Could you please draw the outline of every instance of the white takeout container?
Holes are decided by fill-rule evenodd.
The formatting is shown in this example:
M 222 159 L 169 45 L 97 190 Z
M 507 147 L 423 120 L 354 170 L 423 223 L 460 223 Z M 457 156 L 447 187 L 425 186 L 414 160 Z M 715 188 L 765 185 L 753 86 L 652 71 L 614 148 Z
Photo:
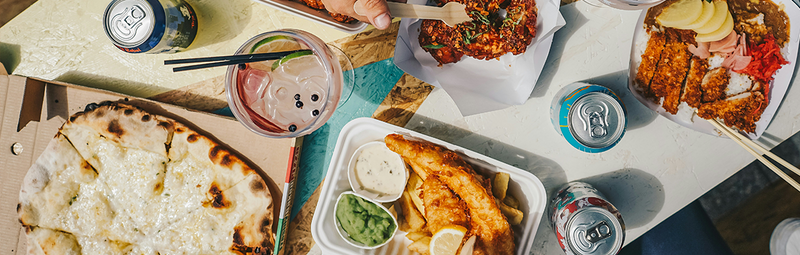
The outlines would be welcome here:
M 344 255 L 361 254 L 394 254 L 401 255 L 416 254 L 405 248 L 412 243 L 409 239 L 405 237 L 406 232 L 398 230 L 393 239 L 386 245 L 377 249 L 369 250 L 353 247 L 337 234 L 337 225 L 328 219 L 335 213 L 335 199 L 340 193 L 350 191 L 346 172 L 349 159 L 358 147 L 366 143 L 376 141 L 383 141 L 386 135 L 396 133 L 417 139 L 422 139 L 443 146 L 460 154 L 464 160 L 474 166 L 476 171 L 485 175 L 503 171 L 511 176 L 507 193 L 520 200 L 520 210 L 525 214 L 521 224 L 512 226 L 514 233 L 516 246 L 515 255 L 522 255 L 530 254 L 537 229 L 544 214 L 547 202 L 547 194 L 541 181 L 531 173 L 477 153 L 426 135 L 370 118 L 358 118 L 345 125 L 340 133 L 320 195 L 311 225 L 312 236 L 321 249 L 323 254 L 340 254 Z
M 381 247 L 385 245 L 391 241 L 394 237 L 398 230 L 399 226 L 397 220 L 397 216 L 393 214 L 384 206 L 380 203 L 370 199 L 370 198 L 361 195 L 350 191 L 346 191 L 339 195 L 335 202 L 334 210 L 334 214 L 332 216 L 336 226 L 336 229 L 340 237 L 344 240 L 349 244 L 357 248 L 362 249 L 376 249 Z M 349 234 L 344 230 L 338 218 L 335 213 L 338 208 L 339 201 L 341 200 L 343 196 L 348 195 L 354 195 L 363 199 L 380 207 L 384 211 L 391 216 L 395 227 L 395 230 L 387 240 L 382 243 L 375 246 L 368 246 L 357 241 L 351 238 Z
M 800 7 L 791 0 L 772 0 L 777 6 L 782 6 L 789 19 L 789 39 L 781 52 L 788 52 L 783 57 L 790 63 L 783 66 L 773 75 L 774 79 L 770 84 L 770 92 L 768 96 L 769 104 L 762 114 L 760 119 L 756 123 L 755 133 L 744 133 L 751 139 L 758 139 L 770 124 L 791 83 L 797 60 L 798 47 L 800 43 L 800 23 Z M 721 132 L 717 131 L 713 125 L 694 114 L 689 122 L 675 115 L 668 113 L 660 105 L 645 98 L 636 88 L 635 79 L 641 60 L 641 56 L 647 44 L 648 36 L 642 24 L 648 10 L 643 10 L 639 18 L 634 33 L 631 50 L 628 86 L 634 97 L 647 107 L 668 119 L 685 127 L 704 133 L 716 136 L 725 137 Z
M 383 203 L 396 201 L 401 197 L 404 189 L 397 194 L 379 193 L 364 189 L 358 180 L 355 171 L 355 164 L 362 151 L 366 148 L 377 145 L 386 146 L 384 142 L 380 141 L 376 141 L 374 142 L 366 143 L 361 146 L 355 151 L 350 159 L 348 166 L 348 181 L 353 192 L 377 202 Z M 398 160 L 403 167 L 403 171 L 404 175 L 402 180 L 396 180 L 403 182 L 403 186 L 405 186 L 409 177 L 409 171 L 403 159 L 399 154 L 394 154 L 397 155 L 396 160 Z
M 301 3 L 287 0 L 253 0 L 255 1 L 272 7 L 319 23 L 332 28 L 345 32 L 353 34 L 363 31 L 369 24 L 359 21 L 349 24 L 341 23 L 335 20 L 324 10 L 319 10 L 311 8 Z

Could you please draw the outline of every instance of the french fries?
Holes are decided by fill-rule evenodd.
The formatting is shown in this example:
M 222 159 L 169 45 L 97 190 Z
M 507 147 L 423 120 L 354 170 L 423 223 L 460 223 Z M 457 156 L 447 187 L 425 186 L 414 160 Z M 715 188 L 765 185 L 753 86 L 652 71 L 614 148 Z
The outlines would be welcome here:
M 413 241 L 416 241 L 421 239 L 425 237 L 429 237 L 430 239 L 431 235 L 429 233 L 425 232 L 410 232 L 405 236 L 409 239 Z
M 427 237 L 427 236 L 415 241 L 407 247 L 410 250 L 421 254 L 426 255 L 430 254 L 429 246 L 430 246 L 431 237 Z
M 409 193 L 412 200 L 417 209 L 421 214 L 421 215 L 425 215 L 425 211 L 424 204 L 421 198 L 420 193 L 420 189 L 423 183 L 423 179 L 418 175 L 414 172 L 412 172 L 409 178 L 408 183 L 405 190 Z
M 517 225 L 521 223 L 522 221 L 524 216 L 522 212 L 505 204 L 499 202 L 499 206 L 501 211 L 511 225 Z
M 512 196 L 508 195 L 502 200 L 503 202 L 503 203 L 515 209 L 519 209 L 519 201 L 515 198 Z
M 521 223 L 524 216 L 522 212 L 518 210 L 519 206 L 519 201 L 508 193 L 507 195 L 508 184 L 510 180 L 510 176 L 508 173 L 498 172 L 495 175 L 492 185 L 493 194 L 497 200 L 497 203 L 501 211 L 511 225 L 516 225 Z
M 507 173 L 499 172 L 495 174 L 495 176 L 494 180 L 492 184 L 492 191 L 495 197 L 501 200 L 502 202 L 506 196 L 506 192 L 508 188 L 508 184 L 510 177 L 511 176 Z
M 416 209 L 416 207 L 412 201 L 411 195 L 408 191 L 404 191 L 399 201 L 402 212 L 405 217 L 405 221 L 399 227 L 400 231 L 411 232 L 417 232 L 422 231 L 425 227 L 426 221 L 422 214 Z

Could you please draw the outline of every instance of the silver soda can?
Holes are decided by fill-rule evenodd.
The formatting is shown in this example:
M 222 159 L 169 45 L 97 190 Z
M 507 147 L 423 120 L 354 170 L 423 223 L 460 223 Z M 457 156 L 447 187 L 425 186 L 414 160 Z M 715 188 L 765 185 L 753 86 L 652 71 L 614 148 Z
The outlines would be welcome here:
M 592 153 L 599 153 L 610 149 L 620 141 L 625 131 L 627 122 L 626 111 L 624 105 L 618 96 L 608 88 L 597 85 L 578 82 L 568 85 L 559 91 L 554 98 L 550 108 L 551 120 L 557 132 L 563 136 L 572 146 L 582 151 Z
M 174 53 L 186 49 L 193 41 L 197 33 L 198 26 L 196 14 L 189 4 L 181 0 L 113 0 L 106 9 L 103 18 L 105 33 L 118 49 L 131 53 Z
M 625 226 L 621 214 L 600 192 L 587 183 L 581 182 L 570 182 L 558 192 L 551 203 L 550 218 L 560 246 L 568 255 L 613 255 L 619 252 L 624 242 Z

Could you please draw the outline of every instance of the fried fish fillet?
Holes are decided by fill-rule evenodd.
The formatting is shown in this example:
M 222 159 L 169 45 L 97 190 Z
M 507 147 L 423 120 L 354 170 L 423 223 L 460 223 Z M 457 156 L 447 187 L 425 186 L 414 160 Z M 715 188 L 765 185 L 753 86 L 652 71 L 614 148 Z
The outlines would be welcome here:
M 429 176 L 435 176 L 463 200 L 469 210 L 471 228 L 468 234 L 477 236 L 474 254 L 513 254 L 515 247 L 513 232 L 510 225 L 496 203 L 494 198 L 481 181 L 472 174 L 474 170 L 458 154 L 443 147 L 425 141 L 412 141 L 404 139 L 402 135 L 390 134 L 385 139 L 388 148 L 427 170 Z
M 425 218 L 429 221 L 428 228 L 431 233 L 434 233 L 443 227 L 449 225 L 458 225 L 470 230 L 468 211 L 465 203 L 458 197 L 443 183 L 436 176 L 431 176 L 423 181 L 423 199 L 425 206 Z

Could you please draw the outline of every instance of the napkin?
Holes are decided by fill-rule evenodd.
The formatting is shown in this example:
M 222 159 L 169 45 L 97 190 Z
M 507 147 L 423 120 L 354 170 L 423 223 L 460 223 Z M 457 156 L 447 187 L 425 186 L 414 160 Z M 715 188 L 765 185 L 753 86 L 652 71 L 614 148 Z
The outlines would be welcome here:
M 407 73 L 432 85 L 443 88 L 454 101 L 463 116 L 472 115 L 501 109 L 514 105 L 520 105 L 527 101 L 539 77 L 548 55 L 553 38 L 553 34 L 566 23 L 559 10 L 560 0 L 537 1 L 538 13 L 536 35 L 524 54 L 514 55 L 509 53 L 497 59 L 485 60 L 479 60 L 466 56 L 456 63 L 446 64 L 440 67 L 435 59 L 422 49 L 418 42 L 419 29 L 422 21 L 418 19 L 402 19 L 399 28 L 394 58 L 394 64 Z M 425 3 L 415 3 L 411 0 L 408 3 L 419 4 Z

